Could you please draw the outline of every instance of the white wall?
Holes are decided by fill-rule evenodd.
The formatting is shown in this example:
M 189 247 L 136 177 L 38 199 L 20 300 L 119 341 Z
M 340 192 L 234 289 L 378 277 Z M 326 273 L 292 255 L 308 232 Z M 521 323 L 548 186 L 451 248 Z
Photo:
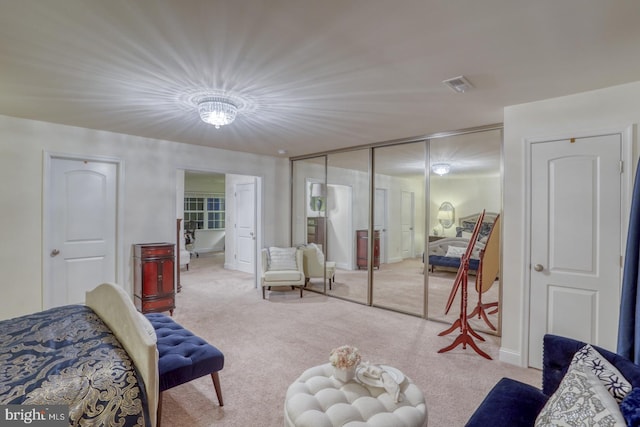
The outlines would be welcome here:
M 388 239 L 387 244 L 387 263 L 402 262 L 402 195 L 403 191 L 409 192 L 414 194 L 414 249 L 414 256 L 420 256 L 424 250 L 425 224 L 424 199 L 425 201 L 424 177 L 401 177 L 378 174 L 375 177 L 376 188 L 387 189 L 387 214 L 388 214 L 386 226 Z
M 528 333 L 525 315 L 529 300 L 525 290 L 525 278 L 528 271 L 525 256 L 525 188 L 525 164 L 524 139 L 541 138 L 569 137 L 572 133 L 618 129 L 622 129 L 630 125 L 637 125 L 640 120 L 640 82 L 628 84 L 538 102 L 507 107 L 504 113 L 504 144 L 503 263 L 503 286 L 502 339 L 500 359 L 515 364 L 526 365 Z M 637 130 L 633 137 L 634 152 L 632 165 L 625 169 L 632 174 L 637 160 Z M 628 218 L 628 206 L 623 211 Z
M 456 228 L 459 224 L 459 218 L 478 213 L 484 209 L 488 212 L 500 213 L 501 205 L 500 176 L 466 176 L 460 177 L 431 175 L 430 182 L 430 226 L 429 233 L 433 232 L 434 226 L 440 234 L 443 230 L 438 221 L 437 216 L 440 205 L 444 202 L 449 202 L 454 206 L 455 212 L 454 225 L 443 232 L 446 237 L 456 237 Z
M 193 251 L 199 254 L 203 253 L 224 251 L 225 249 L 226 231 L 222 230 L 195 230 L 194 234 L 195 236 L 195 240 L 193 248 Z
M 200 173 L 187 173 L 185 179 L 185 192 L 208 193 L 225 193 L 225 175 L 222 174 L 198 172 Z
M 289 217 L 280 207 L 289 205 L 288 194 L 279 190 L 288 187 L 288 160 L 274 157 L 254 155 L 113 133 L 0 116 L 0 178 L 3 184 L 0 189 L 2 228 L 2 245 L 0 249 L 0 270 L 3 274 L 0 290 L 3 296 L 0 302 L 0 320 L 42 310 L 43 254 L 43 203 L 43 158 L 45 152 L 109 157 L 123 160 L 123 241 L 118 243 L 118 250 L 122 252 L 123 265 L 118 273 L 118 280 L 129 293 L 132 289 L 131 246 L 135 243 L 153 241 L 175 242 L 177 169 L 213 170 L 223 173 L 236 173 L 263 177 L 264 199 L 264 222 L 270 225 L 264 229 L 264 241 L 269 244 L 287 244 L 289 239 Z

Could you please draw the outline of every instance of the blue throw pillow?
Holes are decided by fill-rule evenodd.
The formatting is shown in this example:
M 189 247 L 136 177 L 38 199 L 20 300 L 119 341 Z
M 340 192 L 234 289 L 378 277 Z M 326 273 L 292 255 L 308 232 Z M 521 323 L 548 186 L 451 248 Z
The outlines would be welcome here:
M 640 388 L 635 386 L 629 394 L 627 394 L 620 404 L 620 408 L 623 416 L 628 426 L 632 427 L 636 427 L 640 426 Z

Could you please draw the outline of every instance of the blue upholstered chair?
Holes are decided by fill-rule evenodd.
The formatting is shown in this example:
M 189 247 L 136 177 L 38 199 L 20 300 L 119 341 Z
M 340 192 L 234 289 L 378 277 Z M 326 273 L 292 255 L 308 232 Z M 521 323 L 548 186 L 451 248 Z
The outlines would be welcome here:
M 543 356 L 542 389 L 508 378 L 502 378 L 491 390 L 469 420 L 465 427 L 529 427 L 534 425 L 537 417 L 551 396 L 558 388 L 567 371 L 575 353 L 587 343 L 555 335 L 548 334 L 544 336 Z M 618 370 L 633 387 L 640 387 L 640 366 L 621 356 L 594 345 L 594 348 Z

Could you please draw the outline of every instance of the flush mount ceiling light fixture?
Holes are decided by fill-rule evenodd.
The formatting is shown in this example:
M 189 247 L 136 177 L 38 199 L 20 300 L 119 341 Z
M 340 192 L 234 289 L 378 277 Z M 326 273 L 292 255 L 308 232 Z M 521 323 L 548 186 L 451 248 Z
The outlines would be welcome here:
M 450 172 L 450 164 L 446 163 L 436 163 L 432 165 L 432 172 L 436 174 L 441 176 L 446 174 Z
M 216 96 L 214 97 L 208 97 L 201 99 L 198 103 L 198 111 L 201 119 L 206 123 L 214 125 L 217 130 L 222 126 L 232 123 L 237 115 L 238 107 L 230 98 L 222 96 Z
M 454 78 L 448 79 L 442 82 L 457 93 L 463 93 L 473 88 L 473 85 L 463 76 L 459 76 Z

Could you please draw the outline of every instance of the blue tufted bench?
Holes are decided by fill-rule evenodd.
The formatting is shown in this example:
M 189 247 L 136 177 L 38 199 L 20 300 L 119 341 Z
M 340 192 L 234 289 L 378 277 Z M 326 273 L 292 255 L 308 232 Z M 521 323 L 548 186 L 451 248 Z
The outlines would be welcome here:
M 218 373 L 224 367 L 224 356 L 222 352 L 177 323 L 169 317 L 161 313 L 147 313 L 146 316 L 154 328 L 157 336 L 157 345 L 159 356 L 159 398 L 157 419 L 159 427 L 162 405 L 162 392 L 205 375 L 211 375 L 219 404 L 223 407 L 223 402 Z

